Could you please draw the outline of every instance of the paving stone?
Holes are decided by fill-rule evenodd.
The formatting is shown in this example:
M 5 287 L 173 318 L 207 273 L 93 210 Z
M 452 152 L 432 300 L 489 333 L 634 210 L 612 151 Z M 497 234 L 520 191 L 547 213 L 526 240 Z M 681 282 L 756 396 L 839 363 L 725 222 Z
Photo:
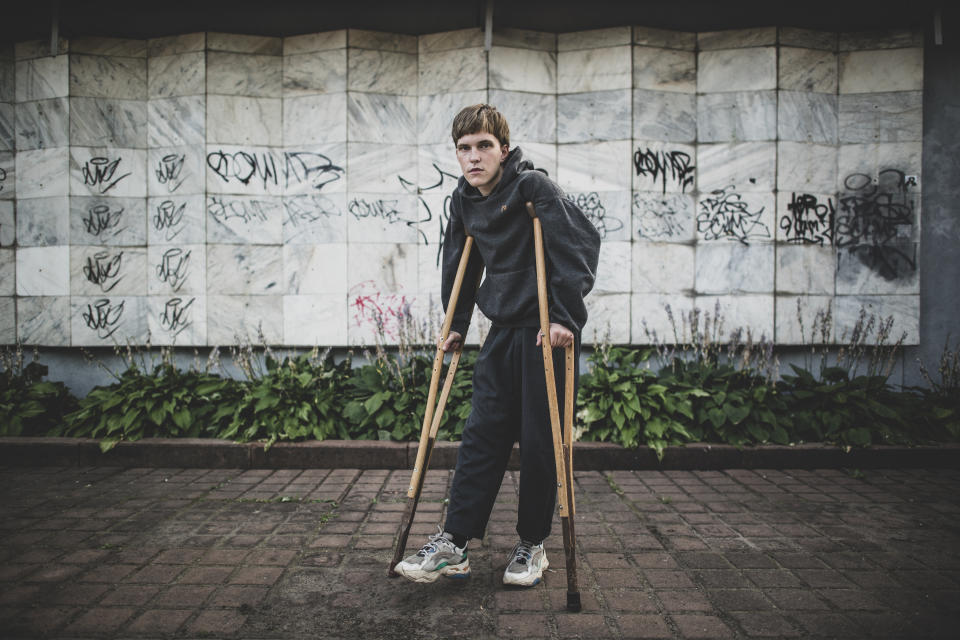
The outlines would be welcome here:
M 803 632 L 778 613 L 749 612 L 732 613 L 733 617 L 750 637 L 762 637 L 785 638 L 800 637 Z
M 709 615 L 691 614 L 679 614 L 670 616 L 684 638 L 730 638 L 734 637 L 730 628 L 718 617 Z
M 659 638 L 672 638 L 673 634 L 661 615 L 624 615 L 615 618 L 622 632 L 622 637 L 630 639 Z

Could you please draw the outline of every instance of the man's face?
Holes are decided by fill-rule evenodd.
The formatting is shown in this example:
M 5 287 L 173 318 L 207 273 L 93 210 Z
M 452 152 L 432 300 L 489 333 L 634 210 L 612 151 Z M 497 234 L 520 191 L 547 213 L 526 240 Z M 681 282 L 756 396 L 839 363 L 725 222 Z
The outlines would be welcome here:
M 505 160 L 509 152 L 508 145 L 501 145 L 496 137 L 489 133 L 482 132 L 463 136 L 458 141 L 456 147 L 457 158 L 464 176 L 470 185 L 478 189 L 482 195 L 486 196 L 491 192 L 500 180 L 502 173 L 501 163 Z

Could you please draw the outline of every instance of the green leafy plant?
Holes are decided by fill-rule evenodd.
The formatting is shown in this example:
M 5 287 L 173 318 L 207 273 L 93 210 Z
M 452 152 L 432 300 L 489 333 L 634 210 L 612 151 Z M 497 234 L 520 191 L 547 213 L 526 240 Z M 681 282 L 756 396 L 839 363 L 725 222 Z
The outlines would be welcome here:
M 37 353 L 34 351 L 34 360 L 24 366 L 23 346 L 18 344 L 10 348 L 4 347 L 0 355 L 0 427 L 0 436 L 39 436 L 56 434 L 63 428 L 64 416 L 77 406 L 77 400 L 62 383 L 42 380 L 48 375 L 48 367 L 37 361 Z

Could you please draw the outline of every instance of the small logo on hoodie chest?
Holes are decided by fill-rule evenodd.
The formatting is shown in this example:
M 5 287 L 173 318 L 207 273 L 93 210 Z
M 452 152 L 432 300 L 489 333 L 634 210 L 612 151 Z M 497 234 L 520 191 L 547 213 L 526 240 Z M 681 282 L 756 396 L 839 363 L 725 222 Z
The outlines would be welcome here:
M 507 205 L 505 204 L 501 206 L 501 212 L 506 212 L 507 208 Z

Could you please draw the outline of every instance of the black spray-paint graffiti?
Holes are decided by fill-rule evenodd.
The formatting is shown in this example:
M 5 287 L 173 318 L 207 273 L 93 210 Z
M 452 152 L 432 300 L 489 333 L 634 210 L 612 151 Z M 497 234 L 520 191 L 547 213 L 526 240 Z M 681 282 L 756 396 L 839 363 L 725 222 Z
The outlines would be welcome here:
M 916 245 L 913 241 L 915 221 L 915 197 L 912 190 L 917 186 L 915 178 L 895 169 L 887 169 L 879 172 L 876 179 L 861 173 L 849 175 L 844 182 L 844 192 L 839 199 L 839 212 L 836 217 L 835 245 L 855 256 L 866 266 L 888 281 L 912 275 L 917 269 Z
M 107 251 L 100 251 L 88 258 L 82 270 L 88 281 L 100 287 L 102 292 L 107 293 L 116 287 L 122 279 L 121 271 L 123 255 L 122 250 L 113 256 Z
M 283 224 L 293 227 L 299 227 L 312 224 L 333 217 L 341 217 L 343 213 L 334 201 L 322 194 L 313 194 L 307 196 L 288 198 L 284 199 L 283 205 L 286 215 Z
M 244 185 L 248 185 L 256 178 L 266 189 L 269 185 L 287 187 L 293 184 L 306 184 L 319 191 L 329 184 L 341 179 L 344 173 L 343 168 L 333 164 L 329 158 L 321 153 L 301 151 L 290 151 L 281 153 L 267 152 L 249 152 L 241 151 L 229 153 L 220 150 L 207 154 L 207 164 L 226 184 L 234 180 Z
M 88 304 L 86 309 L 81 315 L 87 327 L 94 331 L 100 339 L 107 339 L 120 328 L 120 323 L 124 309 L 124 304 L 123 300 L 114 306 L 109 299 L 99 299 L 92 304 Z
M 168 193 L 172 193 L 178 189 L 187 176 L 181 177 L 185 161 L 186 156 L 182 154 L 168 154 L 163 157 L 158 164 L 155 173 L 158 183 L 166 186 Z
M 164 308 L 159 317 L 160 325 L 174 336 L 178 335 L 192 325 L 191 312 L 191 308 L 195 301 L 194 297 L 186 301 L 182 298 L 176 297 L 167 301 Z
M 779 221 L 779 227 L 784 233 L 785 240 L 790 243 L 828 246 L 833 243 L 834 220 L 836 209 L 833 198 L 827 198 L 826 202 L 819 202 L 815 195 L 793 193 L 790 202 L 787 206 L 788 213 L 782 216 Z
M 120 175 L 117 174 L 122 158 L 118 158 L 112 161 L 108 158 L 104 157 L 94 157 L 85 163 L 81 170 L 84 180 L 84 184 L 96 188 L 100 194 L 104 194 L 111 190 L 122 180 L 130 175 L 130 172 Z
M 170 248 L 164 252 L 160 264 L 156 265 L 156 275 L 159 280 L 169 285 L 173 292 L 179 292 L 186 280 L 188 276 L 187 270 L 189 266 L 192 252 L 188 250 L 186 251 L 180 248 Z
M 156 231 L 164 234 L 164 238 L 168 241 L 172 240 L 184 230 L 184 212 L 186 207 L 186 203 L 178 204 L 171 200 L 164 200 L 157 207 L 152 219 L 154 227 Z
M 702 234 L 705 240 L 726 239 L 735 240 L 747 245 L 750 238 L 770 238 L 770 229 L 759 220 L 764 208 L 757 211 L 749 211 L 749 205 L 736 190 L 734 186 L 730 185 L 722 189 L 712 191 L 709 196 L 702 199 L 699 206 L 700 210 L 697 216 L 697 231 Z
M 87 214 L 81 218 L 86 232 L 91 235 L 98 238 L 104 235 L 110 234 L 115 236 L 122 232 L 125 228 L 118 228 L 123 217 L 124 209 L 111 210 L 108 204 L 100 204 L 89 207 Z
M 382 199 L 378 199 L 370 201 L 360 198 L 354 198 L 348 204 L 348 210 L 357 220 L 368 218 L 381 218 L 389 223 L 395 223 L 401 220 L 399 212 L 397 208 L 398 200 Z M 409 223 L 411 221 L 403 221 Z
M 602 202 L 597 192 L 588 192 L 568 195 L 571 201 L 576 204 L 596 228 L 600 234 L 601 239 L 605 239 L 610 234 L 623 228 L 624 224 L 621 220 L 609 216 L 606 208 Z
M 638 148 L 635 152 L 633 161 L 635 170 L 637 176 L 649 178 L 655 184 L 660 181 L 663 193 L 666 193 L 668 183 L 674 183 L 680 187 L 681 192 L 685 192 L 687 188 L 693 186 L 695 166 L 691 164 L 691 158 L 688 153 L 680 151 L 668 151 Z
M 5 189 L 5 182 L 7 177 L 7 173 L 5 169 L 0 168 L 0 193 Z
M 274 212 L 278 211 L 278 206 L 273 202 L 265 200 L 226 200 L 222 197 L 210 196 L 208 200 L 207 211 L 213 217 L 215 221 L 226 226 L 235 222 L 246 224 L 266 222 Z
M 458 181 L 458 176 L 443 170 L 434 162 L 432 166 L 437 175 L 435 181 L 425 186 L 418 186 L 414 182 L 398 176 L 399 181 L 403 189 L 408 193 L 416 195 L 425 212 L 424 218 L 414 222 L 406 221 L 409 226 L 416 225 L 418 233 L 423 243 L 429 246 L 429 239 L 422 229 L 423 225 L 433 220 L 434 213 L 423 195 L 437 190 L 443 190 L 448 179 L 454 182 Z M 443 242 L 450 215 L 449 211 L 451 196 L 447 195 L 443 201 L 442 210 L 435 213 L 440 217 L 438 228 L 436 264 L 438 267 L 441 262 Z
M 638 217 L 638 236 L 655 240 L 659 239 L 683 237 L 687 232 L 686 228 L 681 219 L 681 215 L 690 215 L 689 207 L 685 212 L 679 212 L 675 206 L 676 202 L 666 198 L 645 198 L 638 193 L 634 193 L 633 200 L 634 209 Z

